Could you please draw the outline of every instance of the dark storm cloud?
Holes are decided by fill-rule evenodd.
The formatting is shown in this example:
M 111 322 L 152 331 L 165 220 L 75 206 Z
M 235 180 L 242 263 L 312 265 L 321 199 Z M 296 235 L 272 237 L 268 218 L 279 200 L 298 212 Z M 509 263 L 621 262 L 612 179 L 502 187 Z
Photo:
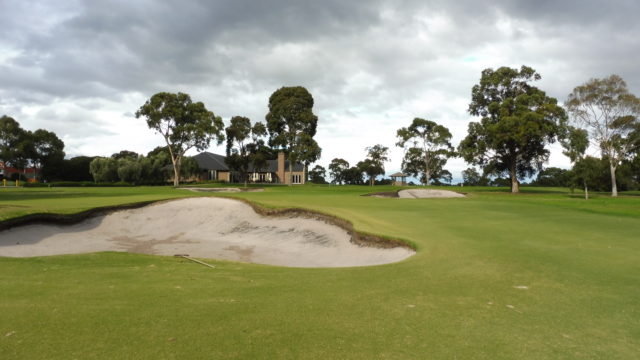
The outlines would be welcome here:
M 437 57 L 472 49 L 484 43 L 503 39 L 491 33 L 495 22 L 505 17 L 542 25 L 534 30 L 551 39 L 560 36 L 576 41 L 581 58 L 606 58 L 609 50 L 597 57 L 585 42 L 592 39 L 605 45 L 613 40 L 614 55 L 630 55 L 631 49 L 614 54 L 616 50 L 637 43 L 625 36 L 621 39 L 582 37 L 591 28 L 599 26 L 614 28 L 629 34 L 640 8 L 635 1 L 623 1 L 613 4 L 596 1 L 567 2 L 563 1 L 499 1 L 486 4 L 475 1 L 403 1 L 399 2 L 381 1 L 357 2 L 333 1 L 246 1 L 196 1 L 186 2 L 130 1 L 69 3 L 53 8 L 45 3 L 2 5 L 2 20 L 8 24 L 2 31 L 4 42 L 21 50 L 20 54 L 1 66 L 2 89 L 23 100 L 32 97 L 34 92 L 56 97 L 109 97 L 123 91 L 139 91 L 147 93 L 171 86 L 214 85 L 231 76 L 250 78 L 255 82 L 306 83 L 319 86 L 343 83 L 344 75 L 354 72 L 354 67 L 382 77 L 385 84 L 395 88 L 410 86 L 419 79 L 420 64 Z M 402 43 L 414 41 L 416 19 L 435 15 L 446 16 L 457 27 L 446 34 L 448 41 L 440 41 L 437 48 L 427 49 Z M 288 53 L 290 44 L 322 44 L 322 48 L 312 48 L 303 54 Z M 300 57 L 298 62 L 289 62 L 282 56 Z M 281 56 L 270 63 L 269 53 Z M 396 16 L 385 20 L 385 11 Z M 37 19 L 51 19 L 39 25 Z M 423 27 L 425 32 L 431 31 L 428 25 Z

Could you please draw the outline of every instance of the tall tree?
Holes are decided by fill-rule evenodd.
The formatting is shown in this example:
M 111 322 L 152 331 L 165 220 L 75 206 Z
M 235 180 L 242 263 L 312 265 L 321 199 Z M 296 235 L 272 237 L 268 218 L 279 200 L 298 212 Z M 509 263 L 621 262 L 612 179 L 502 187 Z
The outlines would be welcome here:
M 370 185 L 373 186 L 375 181 L 375 177 L 379 175 L 384 175 L 385 170 L 384 165 L 385 162 L 389 161 L 388 154 L 389 148 L 384 146 L 380 144 L 365 148 L 367 152 L 367 158 L 357 166 L 359 168 L 369 176 Z
M 384 169 L 380 163 L 373 160 L 369 158 L 364 160 L 357 163 L 356 166 L 360 171 L 361 173 L 365 173 L 369 178 L 369 182 L 370 186 L 373 186 L 375 182 L 375 177 L 381 174 L 384 174 Z
M 466 186 L 487 186 L 489 181 L 486 177 L 482 176 L 475 168 L 468 168 L 462 172 L 463 184 Z
M 607 78 L 601 79 L 592 79 L 574 89 L 568 98 L 566 105 L 575 123 L 588 129 L 592 140 L 600 147 L 603 157 L 609 159 L 611 180 L 611 192 L 614 197 L 618 195 L 616 180 L 616 169 L 623 159 L 627 157 L 633 146 L 633 139 L 629 137 L 633 132 L 638 123 L 640 114 L 640 99 L 629 92 L 623 79 L 617 75 L 612 75 Z
M 572 126 L 566 126 L 566 134 L 560 142 L 564 149 L 563 154 L 567 156 L 574 165 L 573 173 L 576 174 L 583 171 L 583 174 L 579 174 L 578 179 L 582 181 L 582 185 L 584 189 L 585 200 L 588 200 L 588 181 L 592 178 L 591 174 L 594 167 L 592 166 L 593 162 L 589 160 L 576 167 L 577 164 L 583 160 L 585 152 L 589 146 L 588 132 L 584 129 L 576 128 Z
M 31 161 L 39 177 L 52 172 L 54 172 L 46 168 L 60 165 L 65 156 L 64 149 L 64 142 L 58 138 L 55 133 L 42 129 L 38 129 L 31 134 L 33 148 L 32 149 Z
M 520 70 L 507 67 L 502 67 L 496 70 L 486 68 L 482 73 L 480 82 L 472 88 L 472 100 L 469 106 L 469 113 L 474 116 L 481 116 L 481 122 L 470 122 L 468 129 L 468 134 L 458 147 L 459 152 L 468 163 L 480 166 L 498 176 L 508 174 L 511 181 L 511 191 L 515 193 L 519 192 L 519 177 L 531 176 L 548 160 L 549 152 L 545 146 L 556 141 L 566 121 L 566 115 L 563 109 L 557 105 L 557 99 L 547 96 L 545 92 L 529 84 L 541 78 L 535 70 L 523 65 Z
M 229 126 L 225 129 L 227 141 L 226 154 L 227 154 L 226 163 L 233 169 L 241 173 L 246 188 L 247 184 L 249 170 L 252 164 L 254 168 L 258 168 L 263 158 L 259 152 L 262 142 L 261 138 L 267 134 L 265 126 L 261 122 L 257 122 L 252 126 L 249 118 L 238 116 L 234 116 L 231 120 Z
M 16 161 L 17 163 L 19 156 L 19 145 L 24 139 L 25 135 L 25 131 L 21 128 L 19 123 L 14 119 L 5 115 L 0 118 L 0 158 L 5 164 L 9 164 L 13 167 L 17 167 Z
M 396 145 L 405 148 L 405 157 L 403 161 L 403 171 L 409 173 L 413 176 L 419 176 L 424 178 L 423 184 L 428 185 L 434 173 L 443 167 L 449 157 L 454 156 L 454 150 L 450 142 L 452 136 L 450 132 L 447 128 L 432 121 L 419 118 L 415 118 L 410 126 L 401 128 L 397 132 L 398 141 Z M 415 160 L 421 158 L 422 166 L 418 167 Z M 405 168 L 405 164 L 410 165 Z
M 219 146 L 224 140 L 223 130 L 224 126 L 222 119 L 207 109 L 202 102 L 193 102 L 188 94 L 180 93 L 170 93 L 162 92 L 154 95 L 136 112 L 136 118 L 146 117 L 147 125 L 162 135 L 170 152 L 174 173 L 174 187 L 179 185 L 181 161 L 186 151 L 192 148 L 202 151 L 207 148 L 212 140 L 216 141 Z
M 330 174 L 332 178 L 332 183 L 339 184 L 343 184 L 345 181 L 345 171 L 349 170 L 350 164 L 346 160 L 339 158 L 334 158 L 331 162 L 328 167 Z
M 315 167 L 308 172 L 309 181 L 312 183 L 317 184 L 326 184 L 326 169 L 320 165 L 316 165 Z
M 294 164 L 299 161 L 309 161 L 314 157 L 313 153 L 317 153 L 319 158 L 319 147 L 307 155 L 308 146 L 318 146 L 313 139 L 316 133 L 318 117 L 313 112 L 314 99 L 305 87 L 283 87 L 275 91 L 269 98 L 269 111 L 266 118 L 269 135 L 269 145 L 285 150 L 289 164 L 288 181 L 291 185 L 291 174 Z

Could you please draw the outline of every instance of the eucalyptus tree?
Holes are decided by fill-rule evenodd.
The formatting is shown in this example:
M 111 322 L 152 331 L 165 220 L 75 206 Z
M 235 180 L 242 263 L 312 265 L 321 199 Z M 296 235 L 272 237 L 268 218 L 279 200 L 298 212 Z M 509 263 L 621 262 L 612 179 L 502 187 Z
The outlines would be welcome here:
M 24 140 L 25 134 L 25 130 L 22 129 L 17 121 L 11 117 L 5 115 L 0 118 L 0 160 L 15 167 L 16 164 L 14 164 L 19 156 L 18 152 L 20 143 Z
M 403 127 L 397 131 L 398 141 L 396 145 L 405 149 L 405 155 L 403 159 L 403 172 L 407 173 L 415 177 L 419 177 L 423 179 L 423 183 L 428 185 L 435 173 L 441 171 L 448 158 L 454 155 L 454 149 L 450 142 L 452 136 L 450 132 L 447 128 L 432 121 L 419 118 L 415 118 L 409 127 Z
M 256 169 L 264 166 L 265 161 L 264 157 L 260 155 L 260 150 L 263 143 L 262 137 L 266 136 L 267 131 L 263 123 L 257 122 L 252 126 L 249 118 L 238 116 L 234 116 L 230 121 L 230 125 L 225 129 L 227 142 L 226 151 L 227 158 L 225 160 L 229 167 L 241 173 L 246 188 L 247 184 L 249 170 L 252 165 Z
M 331 183 L 340 184 L 345 183 L 345 173 L 350 167 L 349 162 L 341 158 L 334 158 L 328 166 L 329 172 L 332 179 Z
M 31 133 L 31 162 L 35 169 L 38 176 L 43 176 L 46 168 L 50 174 L 52 172 L 49 168 L 61 164 L 65 156 L 64 149 L 64 142 L 54 133 L 43 129 L 39 129 Z
M 375 177 L 379 175 L 384 175 L 385 171 L 384 167 L 384 163 L 389 161 L 388 154 L 389 148 L 384 146 L 380 144 L 365 148 L 367 152 L 367 158 L 363 161 L 359 162 L 357 166 L 361 171 L 366 173 L 369 177 L 370 185 L 372 186 L 374 185 Z
M 587 160 L 586 162 L 582 163 L 586 151 L 589 146 L 588 132 L 584 129 L 576 128 L 572 126 L 567 126 L 565 135 L 561 141 L 561 144 L 564 149 L 563 154 L 568 157 L 574 166 L 573 173 L 582 183 L 586 201 L 589 197 L 588 192 L 588 182 L 592 177 L 590 175 L 594 166 L 589 166 L 594 162 L 591 160 Z M 580 173 L 584 171 L 584 175 Z
M 313 113 L 314 99 L 305 87 L 297 86 L 295 87 L 283 87 L 275 91 L 269 98 L 269 111 L 266 116 L 267 128 L 269 135 L 269 145 L 284 150 L 290 165 L 288 178 L 290 183 L 292 169 L 294 164 L 300 160 L 308 164 L 318 159 L 321 150 L 313 138 L 316 133 L 318 117 Z
M 326 184 L 326 170 L 323 166 L 319 165 L 317 165 L 311 169 L 308 173 L 308 177 L 310 181 L 311 182 L 317 184 Z
M 222 119 L 207 109 L 202 102 L 193 102 L 188 94 L 160 92 L 152 96 L 136 113 L 136 118 L 145 117 L 149 128 L 153 129 L 162 135 L 167 145 L 170 154 L 174 172 L 174 187 L 179 185 L 181 161 L 187 151 L 192 148 L 201 151 L 209 147 L 211 141 L 215 140 L 218 145 L 222 143 L 224 139 L 223 131 L 224 127 Z
M 566 122 L 566 113 L 557 103 L 555 98 L 547 96 L 545 92 L 530 84 L 542 77 L 533 69 L 523 65 L 519 70 L 507 67 L 502 67 L 496 70 L 486 69 L 482 71 L 480 82 L 472 88 L 472 99 L 468 110 L 471 115 L 481 117 L 480 122 L 470 122 L 467 134 L 458 147 L 459 153 L 468 163 L 482 167 L 488 173 L 499 176 L 508 173 L 513 194 L 519 192 L 519 178 L 530 176 L 541 169 L 543 163 L 547 161 L 550 153 L 546 146 L 556 141 L 561 134 Z
M 581 85 L 574 88 L 566 103 L 568 110 L 576 124 L 587 129 L 591 138 L 600 149 L 604 158 L 608 159 L 611 179 L 611 191 L 613 197 L 617 196 L 616 170 L 619 165 L 630 153 L 634 146 L 636 129 L 639 125 L 640 107 L 640 99 L 629 92 L 626 84 L 620 76 L 612 75 L 603 79 L 592 79 Z

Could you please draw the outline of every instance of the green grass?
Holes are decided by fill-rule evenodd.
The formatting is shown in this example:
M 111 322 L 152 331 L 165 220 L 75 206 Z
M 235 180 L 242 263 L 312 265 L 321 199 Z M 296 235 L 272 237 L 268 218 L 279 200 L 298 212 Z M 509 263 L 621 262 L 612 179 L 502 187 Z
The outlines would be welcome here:
M 406 239 L 419 247 L 416 255 L 400 263 L 370 267 L 327 269 L 295 269 L 209 260 L 218 268 L 212 269 L 176 258 L 117 253 L 105 253 L 20 259 L 0 258 L 0 352 L 2 359 L 95 359 L 235 358 L 258 359 L 286 358 L 335 359 L 636 359 L 640 353 L 640 196 L 623 196 L 616 199 L 600 194 L 588 202 L 564 189 L 523 188 L 523 194 L 513 195 L 496 188 L 454 188 L 469 193 L 465 199 L 383 199 L 359 196 L 368 192 L 391 191 L 397 188 L 303 186 L 299 187 L 270 187 L 264 192 L 224 194 L 244 198 L 269 207 L 306 207 L 350 219 L 358 230 Z M 15 189 L 0 192 L 0 217 L 5 218 L 36 212 L 75 212 L 92 207 L 180 196 L 207 195 L 166 188 L 77 189 Z

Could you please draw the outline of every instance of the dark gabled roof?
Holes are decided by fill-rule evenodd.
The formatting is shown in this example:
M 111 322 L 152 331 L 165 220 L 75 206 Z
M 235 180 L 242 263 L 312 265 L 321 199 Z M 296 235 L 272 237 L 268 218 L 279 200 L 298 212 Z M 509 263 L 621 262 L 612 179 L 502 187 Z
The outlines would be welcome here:
M 261 171 L 265 172 L 269 172 L 276 173 L 278 169 L 277 160 L 267 160 L 267 165 L 265 169 L 261 169 Z M 293 168 L 294 173 L 295 172 L 302 172 L 304 168 L 303 164 L 299 163 L 296 163 Z M 289 171 L 289 161 L 285 161 L 285 172 Z M 250 170 L 253 171 L 253 169 L 251 166 Z
M 194 158 L 198 164 L 199 167 L 204 170 L 229 171 L 229 167 L 225 164 L 225 156 L 208 152 L 204 152 L 194 156 Z M 267 164 L 265 168 L 260 170 L 259 172 L 267 172 L 276 173 L 278 169 L 277 160 L 267 160 Z M 301 163 L 296 163 L 293 167 L 293 172 L 302 172 L 305 166 Z M 285 161 L 285 171 L 289 171 L 289 161 Z M 253 166 L 249 166 L 249 171 L 254 172 Z
M 199 168 L 206 170 L 229 171 L 229 169 L 225 162 L 225 156 L 219 155 L 208 152 L 204 152 L 194 156 L 194 158 L 198 164 Z

